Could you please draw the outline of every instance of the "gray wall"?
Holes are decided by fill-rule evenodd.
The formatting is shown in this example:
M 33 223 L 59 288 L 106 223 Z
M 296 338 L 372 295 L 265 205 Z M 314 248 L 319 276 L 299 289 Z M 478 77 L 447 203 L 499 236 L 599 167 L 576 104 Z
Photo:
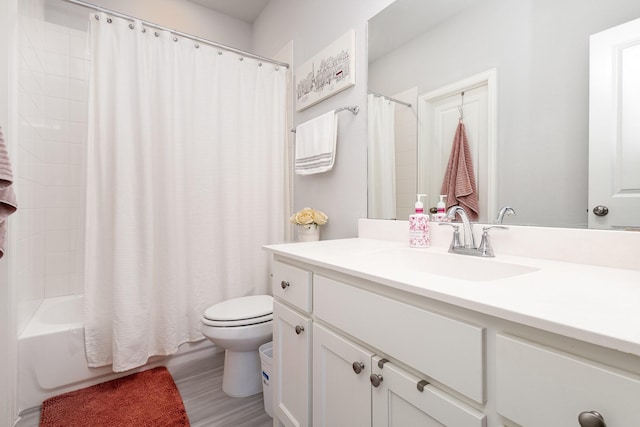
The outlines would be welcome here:
M 294 73 L 296 64 L 302 64 L 333 41 L 351 29 L 356 30 L 356 85 L 294 115 L 294 126 L 333 109 L 348 105 L 358 105 L 362 109 L 356 117 L 346 111 L 339 114 L 338 142 L 336 161 L 333 170 L 326 173 L 307 176 L 295 176 L 294 181 L 294 211 L 307 206 L 324 211 L 329 217 L 329 222 L 321 231 L 321 239 L 352 237 L 357 236 L 357 219 L 367 217 L 367 160 L 366 143 L 367 121 L 366 107 L 367 97 L 367 68 L 366 24 L 369 19 L 389 4 L 392 0 L 343 1 L 335 0 L 311 1 L 289 0 L 272 0 L 254 24 L 253 35 L 253 51 L 270 57 L 289 41 L 293 39 L 294 57 L 292 66 Z

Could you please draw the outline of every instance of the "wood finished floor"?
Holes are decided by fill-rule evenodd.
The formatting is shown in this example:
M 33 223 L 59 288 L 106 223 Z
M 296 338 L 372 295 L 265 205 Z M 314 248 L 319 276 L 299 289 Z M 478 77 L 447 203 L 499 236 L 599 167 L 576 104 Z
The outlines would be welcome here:
M 247 398 L 232 398 L 222 393 L 223 353 L 210 361 L 188 364 L 170 369 L 183 400 L 192 427 L 272 427 L 273 421 L 264 410 L 262 393 Z M 40 411 L 35 410 L 23 415 L 15 427 L 38 427 Z

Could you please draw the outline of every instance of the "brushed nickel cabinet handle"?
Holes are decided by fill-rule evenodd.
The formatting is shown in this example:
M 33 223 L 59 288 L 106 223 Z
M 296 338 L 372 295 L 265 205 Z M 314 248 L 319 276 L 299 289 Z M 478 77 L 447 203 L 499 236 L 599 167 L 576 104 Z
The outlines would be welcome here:
M 581 427 L 606 427 L 606 424 L 602 415 L 595 411 L 586 411 L 579 414 L 578 419 L 579 423 Z
M 383 377 L 380 375 L 375 374 L 371 374 L 370 376 L 370 380 L 371 384 L 375 387 L 379 387 L 383 380 Z
M 360 374 L 364 368 L 365 367 L 363 363 L 361 362 L 356 362 L 353 362 L 352 367 L 355 374 Z

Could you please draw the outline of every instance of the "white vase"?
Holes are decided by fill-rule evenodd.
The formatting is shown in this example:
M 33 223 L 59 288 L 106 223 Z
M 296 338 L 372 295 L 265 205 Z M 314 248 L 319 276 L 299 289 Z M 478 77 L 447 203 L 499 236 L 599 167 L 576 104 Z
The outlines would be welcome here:
M 318 241 L 320 236 L 320 226 L 313 224 L 306 224 L 304 225 L 299 225 L 297 231 L 298 231 L 297 235 L 297 239 L 299 242 Z

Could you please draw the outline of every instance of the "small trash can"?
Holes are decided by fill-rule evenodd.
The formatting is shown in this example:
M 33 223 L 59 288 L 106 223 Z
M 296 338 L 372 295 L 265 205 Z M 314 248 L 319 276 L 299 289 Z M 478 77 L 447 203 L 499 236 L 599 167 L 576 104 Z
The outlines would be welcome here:
M 262 374 L 262 381 L 264 405 L 266 413 L 273 418 L 272 409 L 272 392 L 270 383 L 272 372 L 272 341 L 259 346 L 259 351 L 261 362 Z

